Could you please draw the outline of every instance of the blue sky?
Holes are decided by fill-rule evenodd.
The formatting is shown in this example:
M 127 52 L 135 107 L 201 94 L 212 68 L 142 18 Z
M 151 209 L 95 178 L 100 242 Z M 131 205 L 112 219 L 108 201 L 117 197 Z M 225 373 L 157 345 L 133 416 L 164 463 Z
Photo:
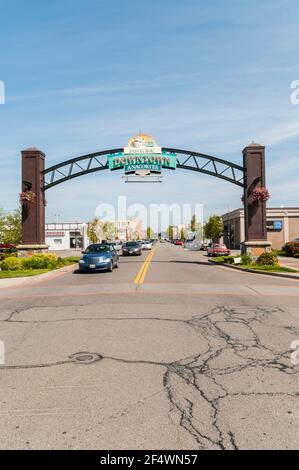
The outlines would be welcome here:
M 53 0 L 49 1 L 31 0 L 0 0 L 0 79 L 6 83 L 6 103 L 0 106 L 0 205 L 7 210 L 17 207 L 20 182 L 20 150 L 35 145 L 46 153 L 46 167 L 80 154 L 127 145 L 128 138 L 140 131 L 152 134 L 161 145 L 196 150 L 241 163 L 241 150 L 252 140 L 267 145 L 267 184 L 272 195 L 269 206 L 299 206 L 298 161 L 299 137 L 299 105 L 290 104 L 291 82 L 299 79 L 299 0 L 214 0 L 209 2 L 200 0 Z M 73 180 L 48 191 L 47 221 L 52 221 L 57 212 L 63 221 L 88 220 L 93 217 L 95 208 L 99 203 L 115 203 L 118 195 L 127 195 L 129 203 L 203 203 L 207 214 L 211 212 L 220 213 L 240 206 L 240 188 L 205 175 L 178 170 L 174 172 L 164 172 L 164 182 L 160 185 L 125 185 L 121 180 L 121 172 L 100 172 Z

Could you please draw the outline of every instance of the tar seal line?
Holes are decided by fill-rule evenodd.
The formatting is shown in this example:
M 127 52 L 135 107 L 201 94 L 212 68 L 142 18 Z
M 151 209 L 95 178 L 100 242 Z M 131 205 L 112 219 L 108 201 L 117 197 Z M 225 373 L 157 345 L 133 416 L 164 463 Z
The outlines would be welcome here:
M 129 469 L 133 465 L 134 459 L 134 457 L 125 456 L 121 456 L 115 457 L 109 454 L 106 455 L 108 456 L 102 457 L 100 459 L 100 464 L 103 465 L 124 465 L 128 467 Z

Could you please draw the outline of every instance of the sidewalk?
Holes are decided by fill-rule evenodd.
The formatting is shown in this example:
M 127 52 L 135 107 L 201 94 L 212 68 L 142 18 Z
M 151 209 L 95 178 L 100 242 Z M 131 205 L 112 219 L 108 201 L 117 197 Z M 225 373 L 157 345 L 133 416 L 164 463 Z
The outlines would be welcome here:
M 41 274 L 34 276 L 21 277 L 13 278 L 8 278 L 0 279 L 0 289 L 12 287 L 16 286 L 16 287 L 29 284 L 33 284 L 41 281 L 54 278 L 75 269 L 74 268 L 74 265 L 70 265 Z
M 299 272 L 299 260 L 298 258 L 286 257 L 278 257 L 280 265 L 283 266 L 298 270 Z

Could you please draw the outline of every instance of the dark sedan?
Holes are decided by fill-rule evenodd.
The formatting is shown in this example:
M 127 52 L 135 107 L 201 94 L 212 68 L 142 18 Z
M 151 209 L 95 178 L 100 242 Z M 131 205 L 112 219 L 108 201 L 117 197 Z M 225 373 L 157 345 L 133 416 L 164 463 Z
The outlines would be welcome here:
M 113 269 L 118 267 L 119 257 L 117 253 L 113 247 L 109 245 L 105 244 L 91 244 L 83 253 L 83 255 L 79 262 L 79 268 L 80 272 L 102 271 L 103 270 L 111 272 L 113 271 Z
M 140 242 L 133 241 L 129 241 L 124 244 L 122 248 L 122 252 L 123 256 L 130 255 L 136 255 L 140 256 L 142 253 L 142 246 Z

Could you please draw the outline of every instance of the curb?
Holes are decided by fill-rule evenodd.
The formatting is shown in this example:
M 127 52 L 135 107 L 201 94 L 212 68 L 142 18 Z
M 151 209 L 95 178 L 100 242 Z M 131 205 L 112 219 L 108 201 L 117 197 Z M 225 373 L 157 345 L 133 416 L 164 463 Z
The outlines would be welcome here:
M 275 276 L 273 277 L 287 278 L 294 279 L 299 281 L 299 273 L 296 275 L 289 273 L 284 273 L 265 271 L 256 270 L 248 268 L 243 268 L 228 264 L 222 263 L 218 263 L 210 259 L 209 258 L 208 262 L 218 266 L 224 266 L 224 267 L 240 271 L 252 273 L 257 274 Z
M 45 280 L 49 278 L 54 278 L 58 275 L 65 273 L 63 272 L 68 272 L 72 270 L 76 264 L 75 262 L 74 264 L 57 269 L 41 274 L 34 276 L 30 276 L 11 278 L 6 278 L 0 279 L 0 289 L 2 289 L 10 287 L 15 287 L 13 286 L 19 287 L 20 285 L 24 285 L 30 282 L 34 283 L 35 282 L 41 281 L 45 279 Z

